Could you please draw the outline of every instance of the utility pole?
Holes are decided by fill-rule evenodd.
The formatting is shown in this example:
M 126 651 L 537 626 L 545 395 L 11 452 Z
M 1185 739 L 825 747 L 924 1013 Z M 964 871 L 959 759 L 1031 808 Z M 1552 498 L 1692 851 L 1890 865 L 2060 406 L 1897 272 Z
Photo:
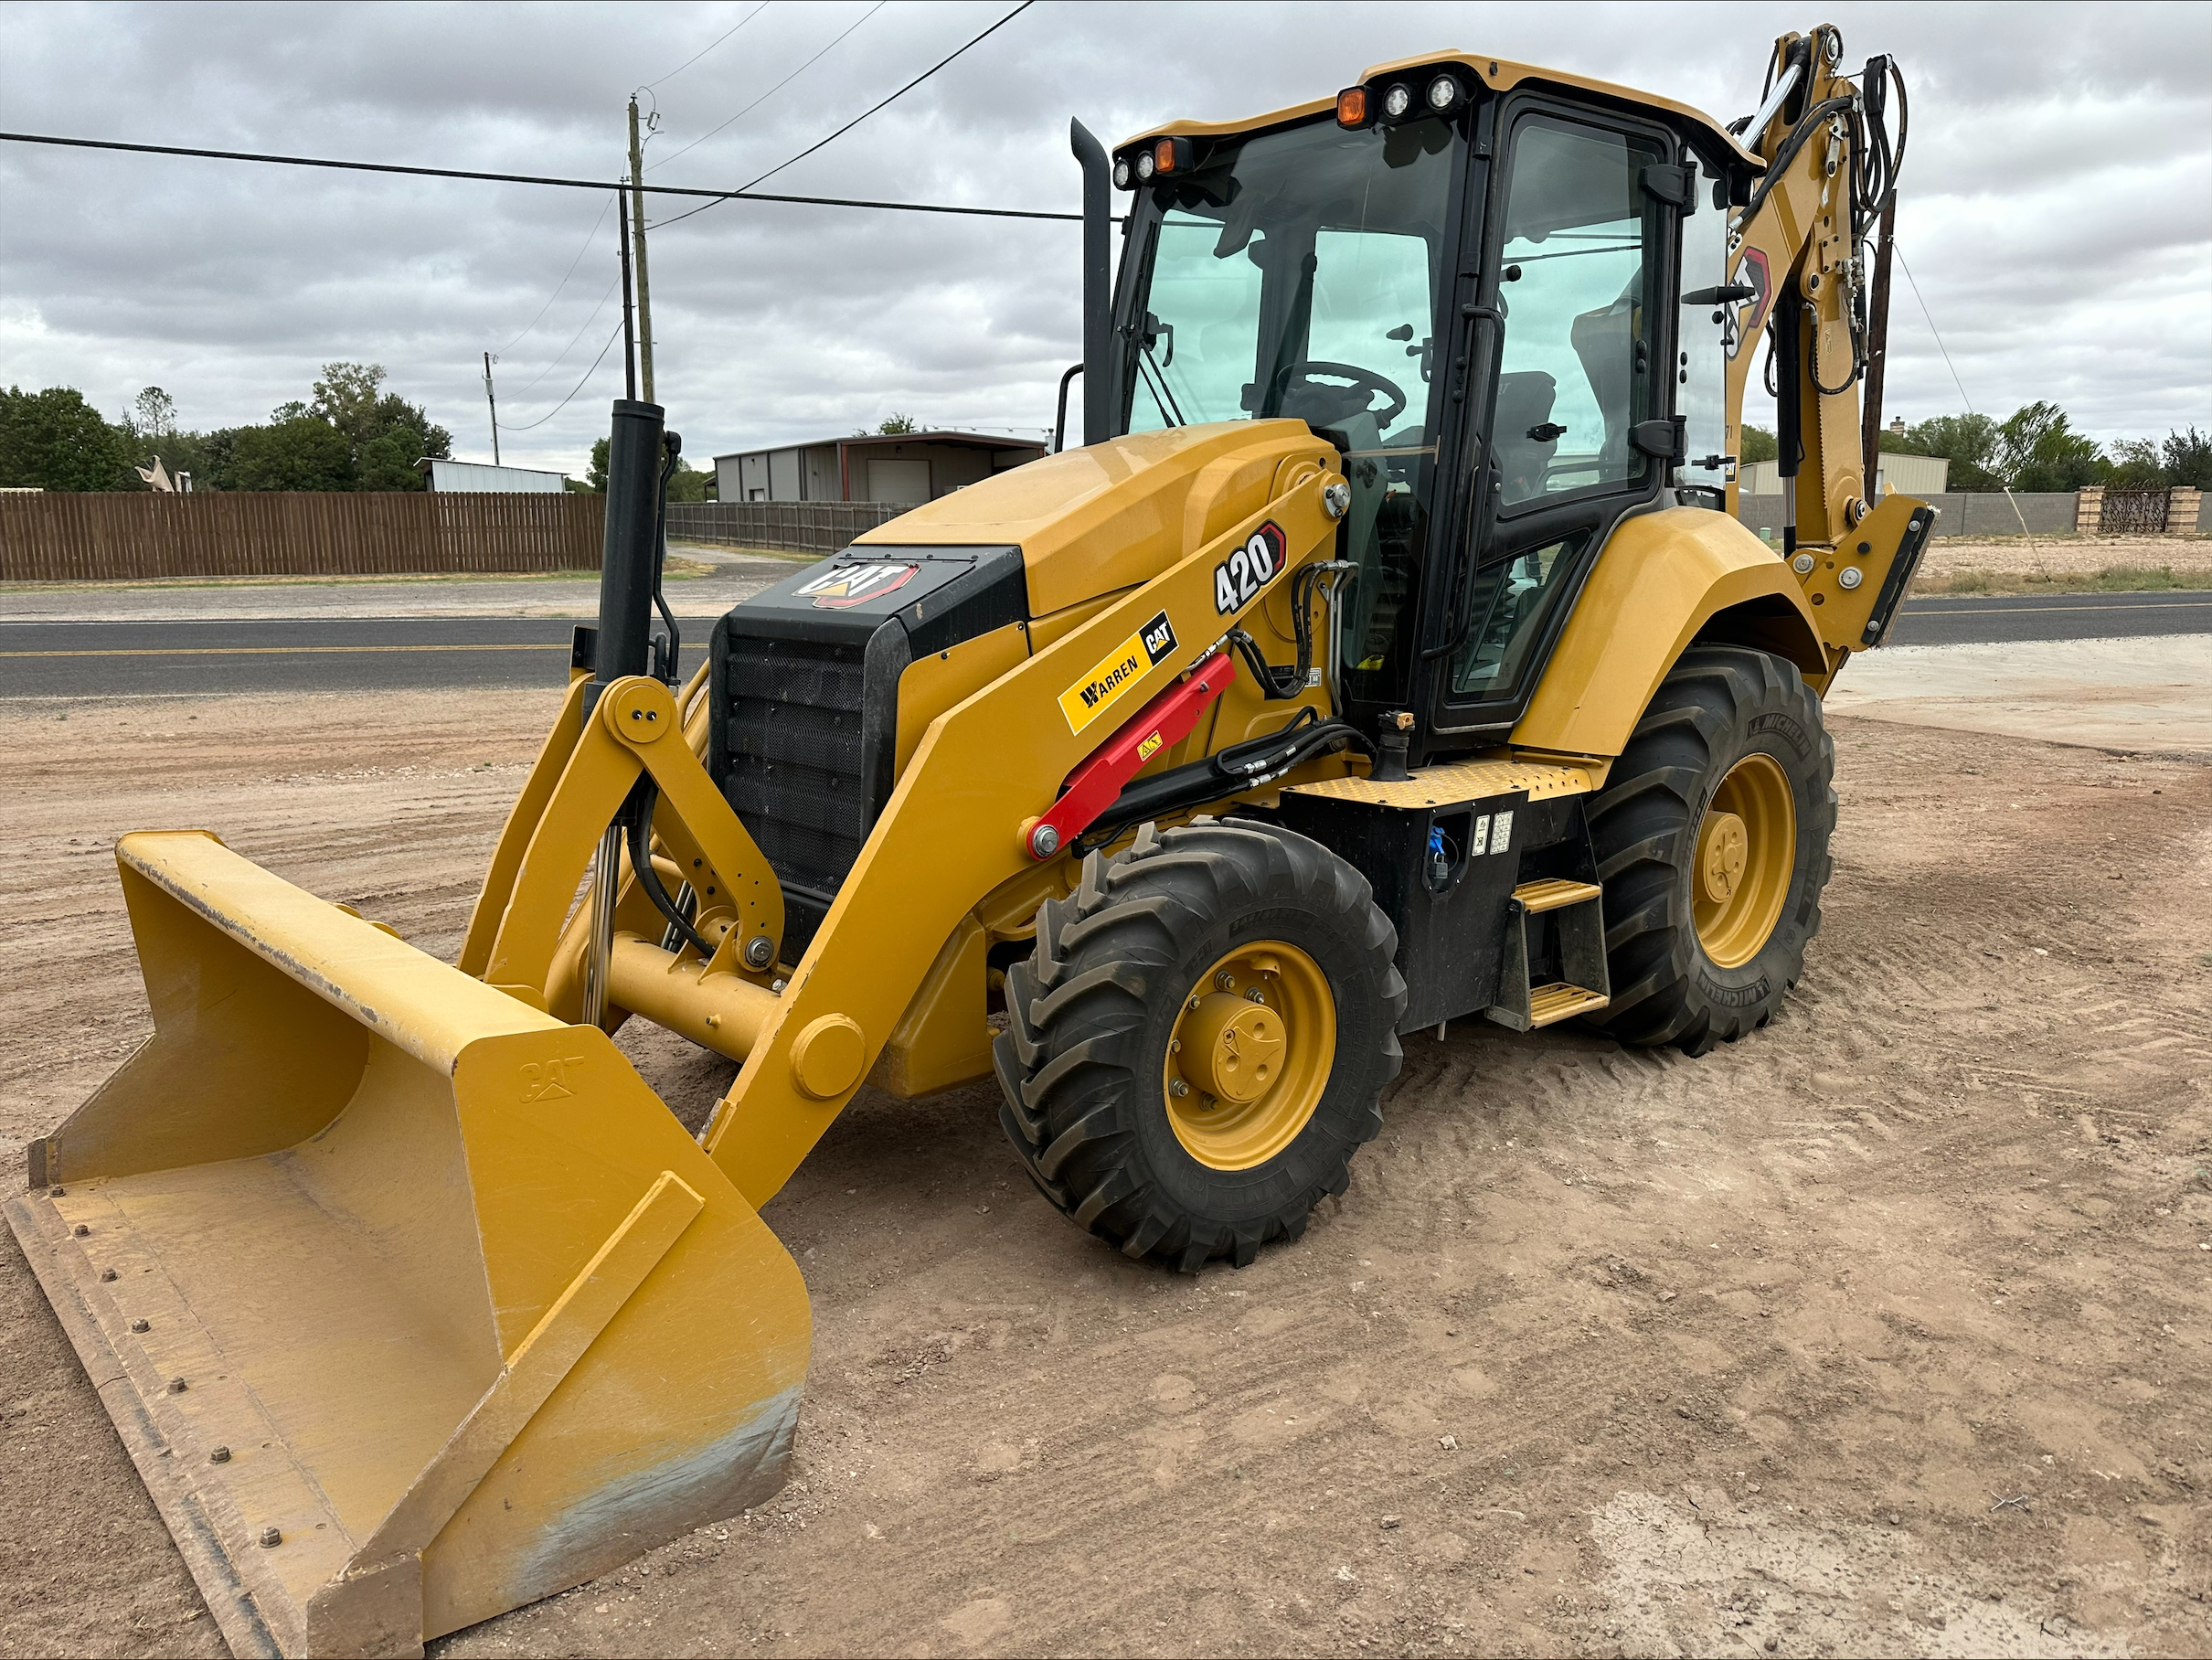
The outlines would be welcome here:
M 492 370 L 493 357 L 487 349 L 484 355 L 485 384 L 488 408 L 490 411 L 492 439 L 495 466 L 500 464 L 499 435 Z
M 644 198 L 642 187 L 642 150 L 638 102 L 633 94 L 628 104 L 629 154 L 631 165 L 633 232 L 637 297 L 638 335 L 643 397 L 647 403 L 655 402 L 653 348 L 644 216 Z

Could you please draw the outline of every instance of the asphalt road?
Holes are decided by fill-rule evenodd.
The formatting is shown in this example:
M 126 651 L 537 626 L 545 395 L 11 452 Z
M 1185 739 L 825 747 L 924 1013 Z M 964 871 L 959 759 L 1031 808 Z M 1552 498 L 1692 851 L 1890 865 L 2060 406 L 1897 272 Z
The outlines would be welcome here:
M 1890 644 L 1938 645 L 2181 634 L 2212 634 L 2212 591 L 2167 591 L 2020 596 L 1934 596 L 1908 601 L 1892 630 Z
M 573 622 L 551 618 L 483 617 L 159 622 L 0 622 L 0 697 L 209 695 L 229 692 L 330 692 L 558 685 L 565 677 Z M 1893 644 L 1922 645 L 2212 633 L 2212 591 L 2014 597 L 1935 597 L 1910 601 L 1893 632 Z M 683 667 L 695 667 L 712 624 L 697 618 L 686 624 Z
M 558 686 L 566 680 L 575 622 L 556 617 L 255 620 L 229 622 L 0 622 L 0 697 L 185 696 L 240 692 L 331 692 Z M 707 619 L 683 620 L 682 669 L 696 668 L 713 623 Z

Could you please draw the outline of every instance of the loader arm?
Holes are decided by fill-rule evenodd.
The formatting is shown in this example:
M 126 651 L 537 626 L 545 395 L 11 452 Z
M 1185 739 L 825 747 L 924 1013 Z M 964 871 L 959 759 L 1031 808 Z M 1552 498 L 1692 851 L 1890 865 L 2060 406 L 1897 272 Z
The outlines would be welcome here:
M 1340 476 L 1313 461 L 1312 441 L 1283 438 L 1281 459 L 1307 458 L 1289 470 L 1282 493 L 1029 659 L 934 719 L 916 750 L 852 872 L 703 1140 L 709 1154 L 752 1204 L 764 1204 L 777 1192 L 850 1099 L 945 942 L 977 899 L 1032 867 L 1024 825 L 1052 803 L 1065 777 L 1112 733 L 1112 721 L 1076 731 L 1061 703 L 1161 612 L 1172 622 L 1176 651 L 1145 670 L 1127 696 L 1131 711 L 1195 665 L 1249 605 L 1224 614 L 1216 606 L 1214 567 L 1268 522 L 1285 534 L 1292 568 L 1327 552 L 1336 529 L 1323 492 Z

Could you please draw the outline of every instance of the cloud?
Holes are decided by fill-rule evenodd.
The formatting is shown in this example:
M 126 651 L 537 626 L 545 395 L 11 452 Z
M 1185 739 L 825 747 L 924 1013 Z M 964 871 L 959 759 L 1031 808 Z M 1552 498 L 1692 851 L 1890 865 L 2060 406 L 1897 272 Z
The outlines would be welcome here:
M 480 354 L 498 351 L 503 421 L 507 459 L 578 471 L 620 385 L 618 348 L 558 414 L 616 325 L 614 218 L 593 194 L 0 146 L 0 379 L 78 386 L 112 415 L 145 383 L 165 385 L 194 426 L 260 420 L 336 357 L 377 360 L 473 454 L 489 452 Z M 623 166 L 625 98 L 643 82 L 662 125 L 647 150 L 652 182 L 731 186 L 800 152 L 1002 15 L 1005 3 L 773 5 L 695 64 L 669 72 L 754 9 L 743 3 L 684 6 L 12 5 L 0 14 L 0 103 L 18 130 L 611 178 Z M 2106 439 L 2212 419 L 2212 8 L 2192 5 L 1908 6 L 1829 5 L 1851 57 L 1894 52 L 1911 83 L 1914 126 L 1898 237 L 1968 399 L 1996 413 L 2049 396 Z M 1796 5 L 1079 5 L 1046 0 L 904 100 L 775 179 L 774 189 L 1070 210 L 1079 201 L 1066 125 L 1073 114 L 1111 142 L 1164 116 L 1234 117 L 1330 93 L 1371 63 L 1452 44 L 1624 82 L 1732 116 L 1754 103 L 1772 36 L 1814 19 Z M 898 409 L 941 423 L 1044 428 L 1079 341 L 1076 227 L 729 203 L 663 229 L 650 244 L 660 395 L 695 458 L 755 442 L 851 431 Z M 1893 314 L 1888 407 L 1913 419 L 1962 405 L 1935 335 L 1901 272 Z M 796 69 L 857 19 L 850 37 L 724 132 L 658 165 Z

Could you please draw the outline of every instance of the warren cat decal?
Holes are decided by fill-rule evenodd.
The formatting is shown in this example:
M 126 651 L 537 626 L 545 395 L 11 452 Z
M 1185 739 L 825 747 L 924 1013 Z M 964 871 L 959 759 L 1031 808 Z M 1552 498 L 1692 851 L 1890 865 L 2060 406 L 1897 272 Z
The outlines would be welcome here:
M 857 564 L 837 567 L 810 580 L 793 591 L 794 597 L 809 597 L 816 609 L 845 609 L 868 602 L 901 589 L 920 572 L 919 565 L 902 562 Z
M 1261 526 L 1214 569 L 1215 601 L 1218 613 L 1226 615 L 1250 602 L 1287 563 L 1287 539 L 1283 531 L 1271 521 Z
M 1079 733 L 1122 697 L 1175 649 L 1176 637 L 1167 614 L 1164 610 L 1120 644 L 1083 678 L 1062 692 L 1058 699 L 1072 733 Z

